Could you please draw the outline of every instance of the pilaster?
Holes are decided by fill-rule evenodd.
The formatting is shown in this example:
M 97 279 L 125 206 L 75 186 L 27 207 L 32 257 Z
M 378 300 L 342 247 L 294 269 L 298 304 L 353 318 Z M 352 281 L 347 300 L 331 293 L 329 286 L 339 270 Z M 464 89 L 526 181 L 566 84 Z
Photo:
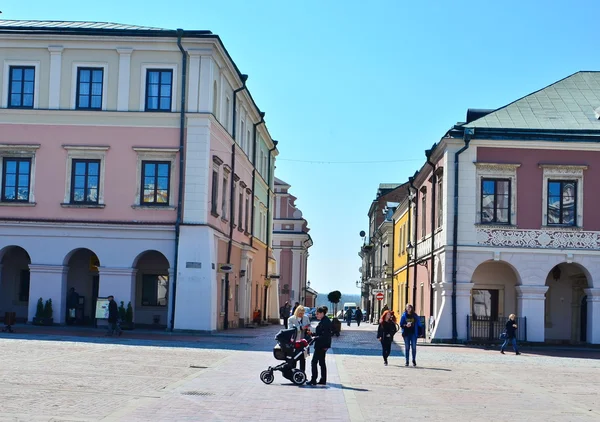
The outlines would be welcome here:
M 131 56 L 133 49 L 131 48 L 116 48 L 119 55 L 118 85 L 117 108 L 118 111 L 128 111 L 129 109 L 130 86 L 131 70 Z
M 66 290 L 68 267 L 60 265 L 45 265 L 29 264 L 30 274 L 30 289 L 28 311 L 28 321 L 31 322 L 35 316 L 38 298 L 42 298 L 44 304 L 48 299 L 52 299 L 54 324 L 64 324 L 66 316 L 66 298 L 67 294 Z
M 517 298 L 517 316 L 526 317 L 527 342 L 543 342 L 545 339 L 545 295 L 549 286 L 529 285 L 516 286 Z M 520 330 L 525 327 L 519 327 Z
M 600 344 L 600 288 L 583 289 L 587 297 L 587 324 L 586 341 L 592 344 Z
M 112 295 L 117 304 L 123 302 L 125 309 L 127 306 L 130 301 L 134 311 L 134 323 L 135 321 L 135 308 L 136 300 L 135 293 L 137 269 L 129 268 L 98 267 L 100 277 L 99 288 L 99 297 L 107 297 Z
M 61 86 L 62 53 L 65 48 L 62 46 L 49 46 L 48 49 L 50 53 L 50 61 L 49 84 L 49 98 L 48 109 L 59 109 Z

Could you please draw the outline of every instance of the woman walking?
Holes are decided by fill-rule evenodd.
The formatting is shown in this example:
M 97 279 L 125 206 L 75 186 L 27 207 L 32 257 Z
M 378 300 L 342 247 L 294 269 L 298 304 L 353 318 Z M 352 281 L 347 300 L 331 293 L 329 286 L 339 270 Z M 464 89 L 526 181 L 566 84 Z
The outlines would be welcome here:
M 309 329 L 311 324 L 309 318 L 305 314 L 305 309 L 301 304 L 295 308 L 293 315 L 289 317 L 288 322 L 288 328 L 294 328 L 297 330 L 296 337 L 296 341 L 302 340 L 306 338 L 306 333 Z M 306 361 L 304 355 L 302 355 L 299 360 L 300 364 L 300 371 L 305 372 Z
M 407 304 L 405 309 L 406 309 L 401 318 L 400 324 L 405 345 L 405 357 L 406 359 L 405 366 L 409 366 L 409 357 L 410 351 L 412 348 L 412 360 L 413 366 L 416 366 L 416 343 L 418 336 L 420 325 L 419 316 L 413 311 L 413 305 Z
M 504 350 L 510 341 L 517 356 L 522 354 L 518 351 L 516 337 L 516 331 L 518 327 L 515 322 L 515 318 L 516 318 L 515 314 L 510 314 L 509 319 L 506 324 L 505 330 L 506 336 L 505 340 L 501 347 L 501 353 L 504 354 Z
M 378 329 L 377 335 L 377 339 L 381 342 L 382 348 L 382 353 L 384 361 L 384 365 L 387 366 L 388 364 L 388 358 L 391 352 L 391 347 L 395 333 L 397 332 L 397 326 L 392 317 L 392 313 L 388 310 L 383 312 Z

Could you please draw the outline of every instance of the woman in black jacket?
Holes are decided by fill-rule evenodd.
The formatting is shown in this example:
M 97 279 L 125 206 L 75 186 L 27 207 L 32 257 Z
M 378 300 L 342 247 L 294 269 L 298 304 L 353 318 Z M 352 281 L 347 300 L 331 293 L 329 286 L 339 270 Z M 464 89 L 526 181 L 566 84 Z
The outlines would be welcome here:
M 327 375 L 326 363 L 325 362 L 326 352 L 331 346 L 331 329 L 332 329 L 330 320 L 326 315 L 326 308 L 320 306 L 316 311 L 316 318 L 320 321 L 315 330 L 316 339 L 314 345 L 314 353 L 311 363 L 312 375 L 308 385 L 326 385 Z M 317 370 L 317 362 L 321 369 L 321 379 L 317 382 L 318 371 Z
M 392 311 L 386 310 L 382 315 L 379 326 L 377 335 L 377 339 L 381 342 L 382 346 L 382 352 L 385 366 L 389 365 L 388 364 L 388 358 L 391 352 L 391 347 L 395 333 L 399 330 L 396 323 L 392 317 Z
M 506 337 L 504 342 L 501 347 L 501 353 L 504 354 L 504 350 L 510 341 L 517 356 L 521 354 L 518 350 L 516 339 L 516 331 L 518 327 L 515 322 L 515 318 L 516 318 L 515 314 L 510 314 L 507 322 L 505 327 Z

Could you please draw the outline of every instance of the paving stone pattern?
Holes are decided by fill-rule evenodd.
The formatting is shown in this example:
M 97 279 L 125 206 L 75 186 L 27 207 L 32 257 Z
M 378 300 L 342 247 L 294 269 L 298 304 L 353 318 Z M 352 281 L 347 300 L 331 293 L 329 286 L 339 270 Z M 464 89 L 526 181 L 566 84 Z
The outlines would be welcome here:
M 414 421 L 484 421 L 497 419 L 519 421 L 600 421 L 600 405 L 597 388 L 600 371 L 600 352 L 525 350 L 522 356 L 477 348 L 418 345 L 418 367 L 405 367 L 401 344 L 394 344 L 389 366 L 384 366 L 374 325 L 350 326 L 343 325 L 341 336 L 333 339 L 333 349 L 327 353 L 328 387 L 295 386 L 276 372 L 274 384 L 264 385 L 258 377 L 262 370 L 279 363 L 272 356 L 273 338 L 280 327 L 233 330 L 215 335 L 194 336 L 144 332 L 127 333 L 121 338 L 106 338 L 94 330 L 66 329 L 44 330 L 24 329 L 15 335 L 0 334 L 0 421 L 278 421 L 290 419 L 329 421 L 397 421 L 409 418 Z

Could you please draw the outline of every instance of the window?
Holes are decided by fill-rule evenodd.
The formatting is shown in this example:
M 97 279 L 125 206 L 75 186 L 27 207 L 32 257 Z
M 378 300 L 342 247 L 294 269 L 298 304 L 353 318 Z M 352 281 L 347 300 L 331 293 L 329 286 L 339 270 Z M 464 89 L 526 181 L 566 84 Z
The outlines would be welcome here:
M 230 205 L 232 213 L 231 217 L 231 222 L 235 227 L 235 214 L 236 210 L 235 207 L 235 203 L 237 187 L 236 179 L 237 177 L 235 174 L 234 177 L 232 189 L 233 189 L 231 197 L 231 201 L 234 202 Z
M 239 205 L 238 214 L 238 227 L 240 231 L 243 230 L 243 221 L 244 223 L 243 214 L 244 203 L 243 196 L 244 191 L 240 186 L 239 198 L 239 202 L 238 207 Z
M 228 179 L 228 175 L 225 171 L 225 173 L 223 177 L 222 188 L 221 215 L 223 219 L 227 219 L 227 199 Z
M 399 237 L 398 241 L 399 243 L 398 254 L 399 256 L 403 254 L 404 252 L 404 247 L 403 243 L 404 235 L 404 226 L 401 226 L 399 232 Z
M 227 131 L 229 131 L 229 111 L 231 106 L 230 105 L 230 101 L 229 97 L 226 97 L 224 115 L 224 126 Z
M 10 158 L 6 157 L 3 161 L 2 202 L 29 202 L 30 194 L 31 158 Z
M 144 274 L 142 277 L 142 306 L 167 307 L 168 301 L 169 279 L 167 275 L 162 275 Z
M 245 226 L 245 231 L 248 232 L 250 227 L 249 226 L 249 215 L 250 201 L 250 197 L 248 196 L 246 196 L 245 203 L 245 223 L 244 228 Z
M 423 239 L 426 235 L 426 214 L 427 216 L 426 207 L 426 196 L 425 192 L 422 192 L 422 196 L 421 203 L 422 201 L 421 222 L 421 236 Z
M 215 80 L 213 83 L 213 89 L 212 108 L 212 112 L 217 120 L 218 118 L 217 112 L 218 108 L 218 92 L 217 83 Z
M 98 204 L 99 200 L 100 166 L 100 160 L 78 159 L 74 159 L 72 164 L 71 185 L 71 194 L 70 203 L 93 204 Z
M 442 226 L 443 224 L 443 187 L 442 178 L 438 176 L 437 183 L 437 226 L 438 228 Z
M 548 187 L 547 214 L 547 225 L 556 225 L 577 226 L 577 221 L 576 217 L 577 213 L 577 181 L 571 180 L 548 180 Z
M 34 108 L 35 69 L 35 66 L 10 66 L 9 75 L 8 102 L 8 107 L 13 108 Z
M 30 284 L 30 271 L 27 269 L 20 271 L 19 285 L 18 298 L 19 302 L 28 302 L 29 298 Z
M 170 162 L 152 161 L 142 161 L 142 190 L 140 202 L 143 205 L 152 205 L 167 206 L 169 203 L 170 179 Z
M 247 147 L 246 152 L 248 157 L 251 157 L 252 147 L 252 143 L 250 129 L 248 129 L 247 132 L 246 136 L 247 142 Z
M 211 212 L 214 216 L 218 216 L 218 210 L 217 212 L 218 202 L 218 189 L 219 173 L 217 169 L 213 169 L 212 185 L 211 202 Z
M 94 68 L 82 67 L 77 69 L 77 82 L 76 105 L 76 109 L 81 109 L 102 110 L 103 85 L 104 68 Z
M 243 151 L 246 153 L 246 148 L 245 129 L 245 121 L 243 120 L 241 120 L 240 125 L 240 145 Z
M 511 184 L 509 179 L 487 179 L 485 178 L 481 180 L 481 223 L 484 224 L 494 223 L 499 224 L 511 224 L 511 203 Z
M 237 313 L 239 313 L 239 286 L 237 283 L 235 286 L 234 294 L 235 293 L 234 312 Z
M 171 111 L 172 101 L 173 69 L 147 69 L 146 78 L 146 88 L 145 111 Z

